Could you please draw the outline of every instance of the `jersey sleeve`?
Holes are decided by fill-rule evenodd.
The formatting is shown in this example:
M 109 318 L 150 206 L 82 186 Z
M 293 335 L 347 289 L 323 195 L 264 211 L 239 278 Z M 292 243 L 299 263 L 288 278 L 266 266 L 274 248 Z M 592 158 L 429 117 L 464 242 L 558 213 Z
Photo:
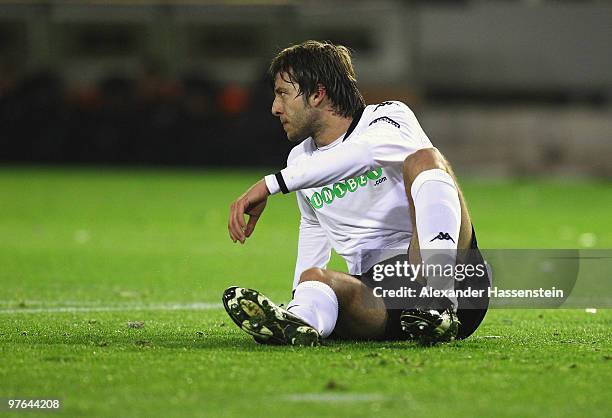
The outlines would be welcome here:
M 293 285 L 294 290 L 298 284 L 300 276 L 303 271 L 313 267 L 326 268 L 331 256 L 331 245 L 312 208 L 301 193 L 297 193 L 297 200 L 301 215 L 299 231 L 298 252 L 295 269 Z
M 371 157 L 377 166 L 382 166 L 398 164 L 402 165 L 407 156 L 422 148 L 432 148 L 432 144 L 420 125 L 413 112 L 404 104 L 400 102 L 395 101 L 391 102 L 385 102 L 377 106 L 375 111 L 369 116 L 367 128 L 355 140 L 366 144 L 371 152 Z
M 359 133 L 348 138 L 345 142 L 325 152 L 305 156 L 274 175 L 266 176 L 266 183 L 271 194 L 280 192 L 287 193 L 298 190 L 323 186 L 355 176 L 376 168 L 397 164 L 402 164 L 407 156 L 420 149 L 433 147 L 411 110 L 401 102 L 386 102 L 385 106 L 379 106 L 359 123 L 368 124 Z

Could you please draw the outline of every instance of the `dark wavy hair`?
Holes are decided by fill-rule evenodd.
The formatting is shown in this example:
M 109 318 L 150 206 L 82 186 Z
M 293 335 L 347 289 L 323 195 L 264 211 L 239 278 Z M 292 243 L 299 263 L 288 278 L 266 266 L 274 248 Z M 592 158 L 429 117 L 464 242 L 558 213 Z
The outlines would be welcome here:
M 299 94 L 303 95 L 305 100 L 318 89 L 319 84 L 323 85 L 336 113 L 344 117 L 354 117 L 357 112 L 365 106 L 365 101 L 357 86 L 357 82 L 351 59 L 351 52 L 347 47 L 326 42 L 310 40 L 284 49 L 272 60 L 267 74 L 273 88 L 276 75 L 286 73 L 289 78 L 288 82 L 297 83 Z

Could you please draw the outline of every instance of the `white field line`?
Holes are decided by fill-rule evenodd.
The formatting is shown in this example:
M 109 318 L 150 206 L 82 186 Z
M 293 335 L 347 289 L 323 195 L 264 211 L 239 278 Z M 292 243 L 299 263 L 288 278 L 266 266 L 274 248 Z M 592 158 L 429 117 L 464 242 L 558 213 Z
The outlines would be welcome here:
M 363 394 L 355 393 L 303 393 L 299 394 L 284 395 L 282 399 L 294 402 L 325 402 L 329 403 L 350 402 L 372 402 L 385 400 L 388 397 L 375 393 L 361 393 Z
M 102 306 L 106 303 L 104 301 L 80 300 L 64 300 L 64 299 L 55 301 L 47 300 L 35 300 L 25 299 L 23 300 L 0 300 L 0 306 L 5 307 L 14 307 L 18 303 L 23 303 L 27 306 L 44 306 L 48 307 L 55 306 L 76 306 L 80 307 L 85 306 Z M 140 302 L 126 300 L 121 301 L 118 305 L 125 304 L 125 305 L 132 304 L 140 304 Z
M 132 311 L 165 311 L 188 310 L 208 310 L 219 309 L 223 306 L 219 303 L 208 303 L 177 304 L 131 304 L 102 306 L 58 306 L 54 307 L 20 308 L 10 308 L 0 309 L 0 314 L 16 314 L 23 313 L 27 314 L 40 313 L 67 313 L 90 312 L 109 312 Z

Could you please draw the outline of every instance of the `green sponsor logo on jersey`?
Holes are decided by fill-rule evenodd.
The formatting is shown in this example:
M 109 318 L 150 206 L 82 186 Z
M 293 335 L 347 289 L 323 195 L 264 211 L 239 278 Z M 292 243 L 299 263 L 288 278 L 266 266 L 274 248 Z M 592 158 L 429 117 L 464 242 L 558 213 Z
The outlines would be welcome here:
M 341 199 L 349 193 L 355 192 L 360 187 L 366 186 L 369 180 L 377 180 L 382 176 L 383 172 L 382 167 L 353 178 L 350 178 L 342 182 L 335 183 L 331 188 L 325 187 L 319 192 L 315 192 L 310 199 L 310 202 L 313 208 L 318 209 L 322 208 L 326 204 L 331 204 L 335 198 Z
M 360 187 L 362 187 L 366 185 L 368 181 L 368 177 L 364 174 L 365 175 L 361 175 L 356 178 L 358 183 Z
M 381 177 L 382 175 L 382 168 L 378 168 L 377 170 L 371 171 L 367 173 L 366 174 L 367 177 L 372 180 L 375 180 Z
M 343 183 L 335 183 L 333 186 L 333 190 L 336 197 L 338 198 L 342 198 L 346 195 L 347 191 L 347 186 Z
M 318 209 L 322 207 L 323 207 L 323 201 L 321 196 L 317 191 L 311 198 L 310 200 L 313 207 L 313 208 Z
M 321 195 L 323 199 L 323 201 L 327 204 L 331 204 L 334 198 L 334 194 L 333 190 L 327 187 L 324 187 L 321 191 Z
M 345 180 L 345 183 L 349 192 L 353 192 L 358 189 L 358 184 L 356 180 L 357 179 L 352 178 Z

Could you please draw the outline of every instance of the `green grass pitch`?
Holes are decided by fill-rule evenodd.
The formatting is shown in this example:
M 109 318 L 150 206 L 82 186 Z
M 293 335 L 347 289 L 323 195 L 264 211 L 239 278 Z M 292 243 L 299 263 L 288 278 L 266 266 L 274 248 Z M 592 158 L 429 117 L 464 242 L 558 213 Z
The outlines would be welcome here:
M 270 347 L 257 345 L 233 324 L 219 305 L 223 289 L 232 284 L 255 287 L 279 302 L 288 301 L 296 252 L 298 214 L 293 195 L 273 197 L 252 239 L 243 246 L 230 242 L 225 222 L 230 202 L 263 173 L 255 171 L 193 171 L 90 169 L 43 169 L 4 167 L 0 172 L 0 398 L 61 398 L 64 408 L 52 416 L 212 416 L 217 417 L 454 416 L 543 417 L 610 416 L 612 405 L 609 388 L 612 369 L 612 312 L 603 309 L 594 314 L 579 310 L 491 310 L 477 333 L 468 340 L 424 349 L 411 343 L 333 343 L 317 348 Z M 609 182 L 503 181 L 462 181 L 482 248 L 612 248 L 612 189 Z M 40 412 L 11 413 L 2 408 L 0 416 L 40 416 Z M 335 257 L 331 267 L 343 269 L 343 264 Z M 130 327 L 127 323 L 142 321 L 144 327 Z

